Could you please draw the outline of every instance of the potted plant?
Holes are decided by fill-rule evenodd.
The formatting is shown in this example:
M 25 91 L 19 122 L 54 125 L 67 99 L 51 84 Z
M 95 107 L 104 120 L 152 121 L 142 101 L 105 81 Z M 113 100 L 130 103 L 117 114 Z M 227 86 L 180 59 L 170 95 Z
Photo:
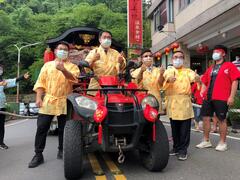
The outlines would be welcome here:
M 240 97 L 238 94 L 235 98 L 234 104 L 229 110 L 229 118 L 232 125 L 232 129 L 240 129 L 240 112 L 235 112 L 235 110 L 240 110 Z

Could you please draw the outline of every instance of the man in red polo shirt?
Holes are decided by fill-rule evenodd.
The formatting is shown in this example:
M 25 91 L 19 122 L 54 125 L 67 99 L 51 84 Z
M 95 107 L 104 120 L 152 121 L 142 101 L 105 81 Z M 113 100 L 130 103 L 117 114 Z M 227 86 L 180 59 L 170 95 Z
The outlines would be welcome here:
M 238 79 L 240 79 L 240 73 L 234 64 L 230 62 L 224 62 L 224 58 L 227 52 L 227 48 L 221 45 L 217 45 L 219 46 L 215 46 L 212 57 L 215 62 L 212 66 L 208 68 L 201 79 L 203 83 L 201 91 L 201 95 L 202 95 L 204 99 L 201 111 L 201 114 L 203 118 L 204 126 L 204 138 L 202 142 L 195 147 L 200 148 L 204 148 L 213 147 L 209 139 L 209 135 L 211 127 L 210 120 L 214 113 L 215 113 L 219 123 L 220 135 L 220 140 L 218 144 L 215 149 L 218 151 L 226 151 L 227 149 L 226 137 L 227 131 L 227 126 L 226 115 L 228 111 L 229 106 L 233 105 L 234 101 L 234 97 L 236 93 L 238 84 Z

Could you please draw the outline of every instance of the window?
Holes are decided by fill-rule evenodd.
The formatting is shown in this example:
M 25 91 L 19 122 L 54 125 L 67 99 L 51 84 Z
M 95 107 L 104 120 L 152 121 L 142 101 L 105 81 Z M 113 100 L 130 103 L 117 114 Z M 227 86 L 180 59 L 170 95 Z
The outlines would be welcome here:
M 154 14 L 154 31 L 158 31 L 158 27 L 160 24 L 160 13 L 159 8 Z
M 167 10 L 166 1 L 167 0 L 163 1 L 162 5 L 161 3 L 159 10 L 160 8 L 160 23 L 161 25 L 165 25 L 167 22 Z
M 166 0 L 164 0 L 160 5 L 155 11 L 153 16 L 154 20 L 154 30 L 157 31 L 158 31 L 158 26 L 160 25 L 164 25 L 166 24 L 168 19 L 167 18 L 167 11 Z
M 181 10 L 185 8 L 191 3 L 195 0 L 179 0 L 179 9 Z

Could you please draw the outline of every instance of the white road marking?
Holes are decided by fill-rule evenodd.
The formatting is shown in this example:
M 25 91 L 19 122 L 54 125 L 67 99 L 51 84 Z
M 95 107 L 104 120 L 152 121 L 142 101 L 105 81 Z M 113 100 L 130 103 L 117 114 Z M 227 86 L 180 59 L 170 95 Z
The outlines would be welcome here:
M 21 120 L 17 122 L 13 123 L 12 123 L 5 125 L 5 127 L 9 127 L 12 126 L 23 123 L 31 119 L 27 119 L 25 120 Z
M 240 138 L 227 135 L 227 138 L 240 141 Z M 162 121 L 164 125 L 171 127 L 169 126 L 172 126 L 168 123 L 170 122 Z M 211 135 L 220 136 L 218 133 L 210 133 Z M 191 128 L 192 131 L 198 133 L 202 133 L 202 131 L 200 132 L 193 131 L 196 129 Z

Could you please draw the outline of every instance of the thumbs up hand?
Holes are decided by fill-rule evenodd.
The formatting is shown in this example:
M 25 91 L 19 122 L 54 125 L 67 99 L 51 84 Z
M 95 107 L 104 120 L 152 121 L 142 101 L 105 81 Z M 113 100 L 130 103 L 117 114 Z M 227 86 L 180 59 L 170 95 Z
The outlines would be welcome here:
M 159 69 L 160 70 L 160 74 L 163 75 L 165 71 L 165 70 L 162 64 Z
M 122 51 L 121 53 L 118 57 L 118 63 L 121 64 L 122 64 L 124 60 L 123 53 Z

